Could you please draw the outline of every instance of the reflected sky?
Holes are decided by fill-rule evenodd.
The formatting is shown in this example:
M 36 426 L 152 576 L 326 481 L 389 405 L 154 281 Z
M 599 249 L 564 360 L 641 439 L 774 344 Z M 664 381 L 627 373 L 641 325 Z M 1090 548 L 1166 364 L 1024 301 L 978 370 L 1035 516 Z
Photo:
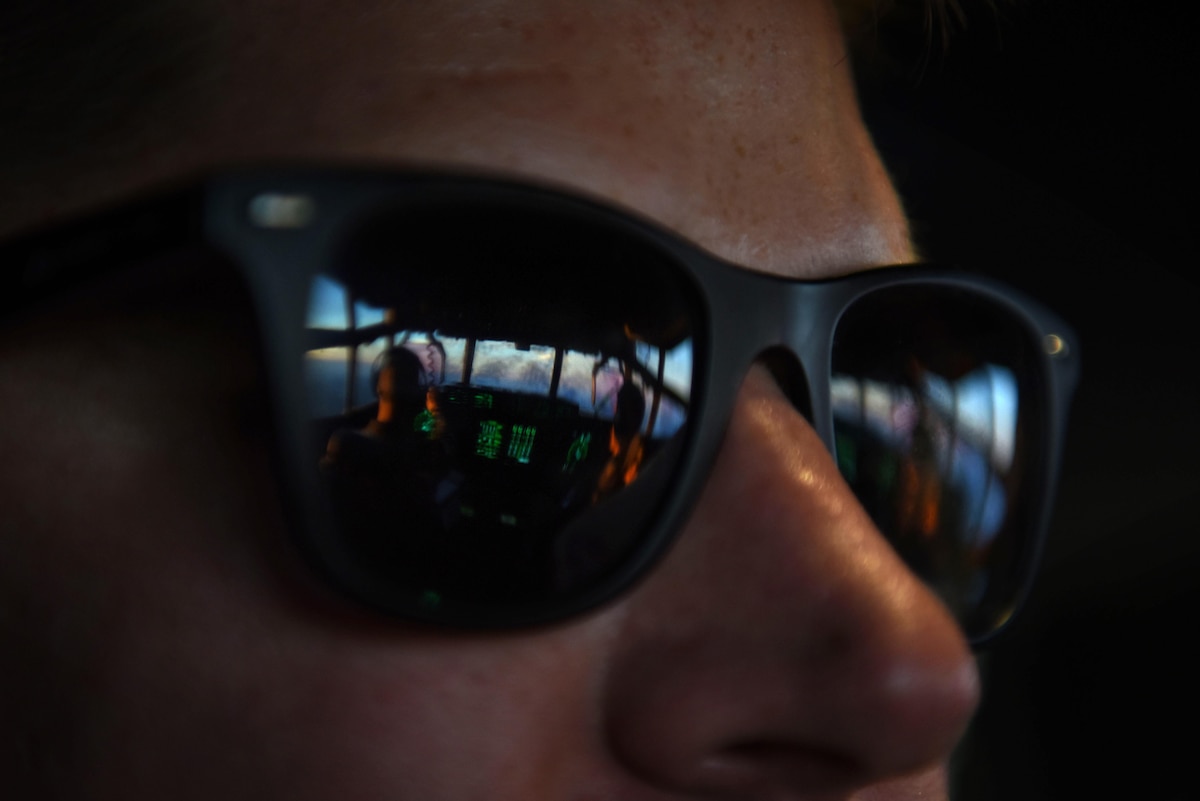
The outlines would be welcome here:
M 386 349 L 399 344 L 414 352 L 425 366 L 428 382 L 450 384 L 462 382 L 467 340 L 429 332 L 400 332 L 359 344 L 354 353 L 358 364 L 351 408 L 374 400 L 370 380 L 371 368 Z M 482 340 L 476 342 L 470 384 L 521 393 L 549 395 L 555 356 L 554 342 L 518 347 L 514 342 Z M 611 419 L 615 411 L 616 393 L 624 379 L 616 359 L 597 367 L 599 354 L 566 350 L 556 397 L 577 405 L 581 414 Z M 343 413 L 349 347 L 332 347 L 306 353 L 308 385 L 316 416 L 331 416 Z M 309 328 L 344 331 L 349 327 L 346 288 L 328 276 L 317 276 L 312 284 L 307 321 Z M 689 396 L 693 365 L 693 341 L 689 338 L 665 354 L 663 384 L 686 400 Z M 681 426 L 686 416 L 686 409 L 666 395 L 661 396 L 652 436 L 670 436 Z M 649 376 L 658 375 L 660 350 L 645 342 L 636 342 L 635 355 Z M 384 322 L 386 310 L 355 302 L 354 327 L 361 328 Z M 647 410 L 652 404 L 652 393 L 647 390 Z
M 919 399 L 911 387 L 836 374 L 832 380 L 832 401 L 835 418 L 858 422 L 886 441 L 899 445 L 909 442 L 921 419 L 921 413 L 932 413 L 945 424 L 944 428 L 954 432 L 958 440 L 989 456 L 989 460 L 995 469 L 1005 473 L 1011 468 L 1014 456 L 1017 421 L 1017 384 L 1012 370 L 993 364 L 986 364 L 952 382 L 929 372 L 922 374 Z
M 346 292 L 342 285 L 327 276 L 319 275 L 314 280 L 311 293 L 307 318 L 307 325 L 312 328 L 344 330 L 350 326 L 347 317 Z M 384 318 L 384 310 L 376 307 L 372 307 L 360 301 L 355 304 L 356 327 L 361 327 L 381 323 Z
M 896 476 L 859 476 L 858 459 L 877 459 L 880 452 L 853 432 L 857 429 L 868 433 L 896 458 L 920 471 L 925 464 L 936 474 L 944 492 L 957 493 L 957 504 L 939 502 L 942 524 L 963 546 L 984 548 L 1004 525 L 1010 500 L 1002 479 L 1009 474 L 1014 459 L 1017 433 L 1017 384 L 1013 372 L 995 364 L 985 364 L 954 381 L 923 371 L 915 387 L 905 383 L 891 383 L 843 375 L 834 376 L 832 386 L 834 419 L 839 441 L 839 463 L 853 485 L 860 482 L 870 493 L 889 492 Z M 877 466 L 899 463 L 872 461 Z

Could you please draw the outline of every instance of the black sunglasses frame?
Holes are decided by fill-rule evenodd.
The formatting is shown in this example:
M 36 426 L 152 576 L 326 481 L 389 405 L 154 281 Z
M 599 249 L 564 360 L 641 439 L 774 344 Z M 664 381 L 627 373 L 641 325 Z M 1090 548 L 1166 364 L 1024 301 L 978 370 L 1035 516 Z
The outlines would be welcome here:
M 216 254 L 238 268 L 254 300 L 276 421 L 280 468 L 290 500 L 286 504 L 300 547 L 337 587 L 371 606 L 410 619 L 451 627 L 504 628 L 550 624 L 597 607 L 631 587 L 664 554 L 695 504 L 721 444 L 743 377 L 762 354 L 783 348 L 798 359 L 808 391 L 804 411 L 826 448 L 834 452 L 834 428 L 830 394 L 832 341 L 840 316 L 866 294 L 900 286 L 938 286 L 963 290 L 1007 310 L 1039 347 L 1046 404 L 1038 413 L 1046 445 L 1032 471 L 1039 479 L 1031 502 L 1036 512 L 1020 559 L 1021 586 L 1011 611 L 1022 605 L 1039 561 L 1058 472 L 1069 403 L 1078 380 L 1079 356 L 1075 336 L 1061 319 L 1025 295 L 997 281 L 959 271 L 919 265 L 869 270 L 834 279 L 809 281 L 764 274 L 731 264 L 630 213 L 551 189 L 491 177 L 387 171 L 372 168 L 266 168 L 224 172 L 143 201 L 0 245 L 0 271 L 16 278 L 0 301 L 0 320 L 97 276 L 164 253 L 199 249 Z M 582 222 L 637 241 L 681 267 L 701 300 L 687 434 L 673 483 L 634 553 L 601 582 L 559 602 L 501 609 L 444 600 L 433 606 L 419 588 L 395 587 L 355 562 L 339 544 L 336 527 L 311 464 L 310 417 L 306 403 L 302 359 L 311 280 L 333 259 L 348 228 L 372 211 L 398 202 L 487 205 Z M 974 647 L 990 641 L 1006 626 L 1011 614 L 992 630 L 971 635 Z

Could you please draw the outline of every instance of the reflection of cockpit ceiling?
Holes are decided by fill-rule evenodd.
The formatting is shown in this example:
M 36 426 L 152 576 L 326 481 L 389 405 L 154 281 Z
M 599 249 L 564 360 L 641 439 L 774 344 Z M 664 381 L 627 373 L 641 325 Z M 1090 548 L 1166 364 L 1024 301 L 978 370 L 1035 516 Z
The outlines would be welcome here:
M 398 330 L 437 330 L 444 336 L 541 344 L 587 352 L 620 353 L 634 338 L 668 350 L 693 334 L 698 322 L 692 301 L 680 286 L 678 269 L 664 256 L 596 225 L 560 217 L 513 215 L 503 207 L 470 211 L 451 209 L 394 210 L 359 227 L 338 259 L 338 278 L 356 298 L 373 307 L 393 310 Z

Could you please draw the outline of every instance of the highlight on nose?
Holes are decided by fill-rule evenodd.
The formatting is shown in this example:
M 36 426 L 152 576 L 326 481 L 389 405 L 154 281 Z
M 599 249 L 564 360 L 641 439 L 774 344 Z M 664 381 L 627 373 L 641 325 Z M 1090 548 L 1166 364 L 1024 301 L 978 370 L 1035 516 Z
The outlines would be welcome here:
M 614 753 L 645 780 L 676 791 L 708 792 L 718 798 L 776 798 L 802 792 L 847 792 L 929 767 L 946 758 L 974 712 L 979 680 L 965 639 L 943 604 L 904 566 L 856 501 L 820 440 L 761 368 L 756 368 L 744 383 L 733 420 L 703 498 L 663 566 L 633 596 L 624 645 L 611 663 L 606 690 L 607 730 Z M 739 582 L 744 575 L 757 575 L 757 583 Z

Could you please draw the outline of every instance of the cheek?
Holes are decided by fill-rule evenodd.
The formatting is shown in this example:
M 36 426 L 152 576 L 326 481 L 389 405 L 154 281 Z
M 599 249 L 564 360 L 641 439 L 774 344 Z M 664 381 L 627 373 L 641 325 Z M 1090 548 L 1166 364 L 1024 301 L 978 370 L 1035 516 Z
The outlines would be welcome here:
M 457 638 L 420 632 L 370 615 L 326 593 L 297 561 L 287 542 L 268 449 L 235 425 L 238 389 L 222 378 L 254 369 L 236 365 L 236 348 L 188 353 L 189 344 L 176 341 L 169 359 L 158 348 L 110 349 L 103 365 L 81 370 L 69 355 L 49 348 L 0 359 L 6 391 L 0 397 L 2 452 L 16 455 L 0 481 L 6 557 L 0 567 L 1 634 L 23 647 L 0 660 L 7 682 L 0 689 L 0 708 L 17 710 L 6 724 L 55 765 L 60 783 L 122 788 L 123 797 L 217 797 L 374 798 L 386 788 L 421 786 L 423 798 L 487 797 L 489 782 L 508 781 L 521 788 L 512 797 L 540 797 L 536 785 L 563 774 L 567 752 L 582 753 L 592 646 L 537 637 Z
M 5 704 L 19 710 L 10 723 L 41 759 L 57 766 L 58 780 L 91 782 L 106 767 L 131 772 L 121 753 L 142 750 L 141 762 L 148 763 L 146 747 L 175 742 L 177 723 L 219 710 L 227 699 L 211 685 L 232 680 L 212 656 L 246 651 L 238 645 L 256 625 L 252 597 L 262 591 L 267 542 L 278 536 L 278 503 L 265 468 L 266 454 L 231 435 L 223 406 L 229 388 L 209 375 L 205 391 L 196 377 L 204 362 L 164 360 L 166 347 L 144 347 L 162 331 L 140 331 L 134 341 L 98 327 L 71 341 L 42 330 L 15 341 L 0 357 L 0 451 L 10 456 L 0 479 L 0 532 L 7 551 L 0 570 L 5 615 L 0 627 L 23 646 L 0 660 L 8 680 L 0 690 Z
M 235 555 L 226 545 L 234 539 L 248 545 L 264 538 L 245 538 L 239 528 L 271 528 L 278 515 L 278 499 L 266 468 L 268 453 L 254 442 L 240 438 L 234 424 L 240 385 L 221 369 L 237 359 L 237 351 L 214 347 L 210 353 L 199 352 L 186 337 L 175 352 L 160 330 L 139 331 L 136 341 L 96 328 L 87 342 L 46 342 L 44 347 L 18 342 L 15 351 L 0 354 L 0 376 L 8 389 L 0 394 L 0 446 L 12 457 L 0 483 L 10 514 L 3 520 L 10 538 L 31 561 L 28 578 L 42 590 L 72 591 L 90 587 L 117 594 L 145 587 L 147 592 L 162 578 L 156 564 L 196 571 L 214 568 L 213 559 Z
M 570 758 L 589 751 L 580 722 L 585 719 L 587 665 L 560 659 L 550 670 L 536 648 L 500 648 L 442 640 L 392 626 L 332 617 L 296 615 L 294 610 L 233 585 L 218 593 L 177 588 L 174 595 L 159 598 L 156 612 L 123 610 L 133 617 L 107 646 L 102 702 L 93 704 L 89 730 L 89 785 L 145 788 L 146 797 L 175 797 L 204 788 L 206 797 L 390 799 L 399 787 L 416 798 L 552 797 L 548 784 L 569 784 Z M 196 583 L 213 579 L 197 574 Z
M 862 791 L 859 795 L 855 796 L 855 801 L 903 801 L 907 799 L 929 799 L 929 801 L 936 801 L 949 798 L 949 782 L 945 765 L 939 765 L 915 775 L 877 785 Z

